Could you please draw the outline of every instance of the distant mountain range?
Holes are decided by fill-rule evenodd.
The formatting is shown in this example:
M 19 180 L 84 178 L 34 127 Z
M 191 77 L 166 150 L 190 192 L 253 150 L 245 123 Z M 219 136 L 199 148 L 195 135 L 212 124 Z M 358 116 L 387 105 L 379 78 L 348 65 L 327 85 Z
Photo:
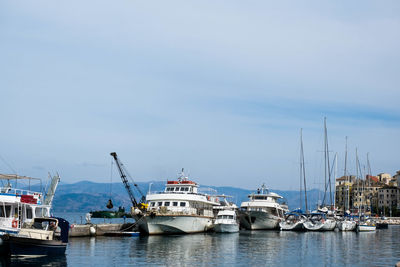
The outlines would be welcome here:
M 121 206 L 128 208 L 131 206 L 130 200 L 126 191 L 122 183 L 98 183 L 87 181 L 82 181 L 71 184 L 65 184 L 61 183 L 58 187 L 53 203 L 53 211 L 58 212 L 87 212 L 97 210 L 106 210 L 107 201 L 111 198 L 115 209 Z M 211 194 L 225 194 L 233 197 L 232 200 L 239 206 L 241 202 L 245 201 L 248 195 L 256 190 L 250 190 L 232 187 L 201 186 L 199 191 Z M 299 207 L 299 201 L 300 197 L 298 191 L 270 190 L 277 193 L 285 198 L 291 210 Z M 145 195 L 151 185 L 151 191 L 162 191 L 165 186 L 165 181 L 152 181 L 139 183 L 138 186 Z M 313 189 L 307 192 L 309 207 L 314 208 L 318 202 L 319 196 L 324 196 L 318 189 Z M 133 188 L 135 196 L 139 199 L 139 194 Z M 31 188 L 36 191 L 37 188 Z

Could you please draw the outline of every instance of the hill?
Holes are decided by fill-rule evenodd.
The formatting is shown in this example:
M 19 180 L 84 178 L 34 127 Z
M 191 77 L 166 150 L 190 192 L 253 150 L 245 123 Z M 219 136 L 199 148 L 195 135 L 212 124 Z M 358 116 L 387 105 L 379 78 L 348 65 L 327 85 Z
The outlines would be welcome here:
M 122 183 L 98 183 L 87 181 L 83 181 L 71 184 L 59 184 L 53 203 L 53 210 L 59 212 L 87 212 L 93 210 L 105 210 L 107 202 L 111 197 L 115 207 L 121 206 L 128 207 L 131 205 L 128 195 Z M 225 194 L 233 197 L 232 201 L 238 205 L 247 199 L 248 194 L 254 192 L 246 189 L 231 187 L 201 186 L 199 190 L 205 192 L 212 194 Z M 290 209 L 299 208 L 299 191 L 294 191 L 274 190 L 270 190 L 281 195 L 286 199 Z M 150 186 L 152 192 L 157 191 L 162 191 L 165 185 L 165 181 L 151 181 L 137 184 L 140 189 L 145 195 L 148 191 Z M 314 189 L 308 192 L 308 198 L 309 206 L 315 207 L 318 201 L 318 196 L 322 193 L 318 190 Z M 139 195 L 135 190 L 135 196 Z

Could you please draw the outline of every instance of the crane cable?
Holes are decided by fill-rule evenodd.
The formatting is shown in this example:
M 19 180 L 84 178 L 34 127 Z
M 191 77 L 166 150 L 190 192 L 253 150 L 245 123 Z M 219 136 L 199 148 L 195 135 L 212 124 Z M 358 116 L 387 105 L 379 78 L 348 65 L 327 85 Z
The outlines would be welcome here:
M 110 194 L 109 198 L 110 197 L 108 201 L 106 206 L 108 209 L 112 209 L 113 208 L 112 197 L 112 181 L 113 165 L 113 161 L 111 161 L 111 165 L 110 180 Z

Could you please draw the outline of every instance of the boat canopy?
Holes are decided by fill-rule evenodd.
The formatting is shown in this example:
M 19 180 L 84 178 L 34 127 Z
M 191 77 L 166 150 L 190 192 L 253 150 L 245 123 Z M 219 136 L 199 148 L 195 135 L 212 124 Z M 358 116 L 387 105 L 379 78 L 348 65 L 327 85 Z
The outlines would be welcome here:
M 34 178 L 26 176 L 22 176 L 15 174 L 0 174 L 0 179 L 7 180 L 37 180 L 41 181 L 42 180 L 38 178 Z

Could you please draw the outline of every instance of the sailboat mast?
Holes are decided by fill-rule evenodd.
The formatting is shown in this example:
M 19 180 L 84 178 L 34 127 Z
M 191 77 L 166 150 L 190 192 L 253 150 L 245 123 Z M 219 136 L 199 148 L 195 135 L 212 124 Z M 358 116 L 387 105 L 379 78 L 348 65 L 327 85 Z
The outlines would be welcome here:
M 329 160 L 329 150 L 327 134 L 326 120 L 326 116 L 324 119 L 324 135 L 325 146 L 324 150 L 325 158 L 325 184 L 324 199 L 323 204 L 325 201 L 326 195 L 328 187 L 329 185 L 330 195 L 330 206 L 332 207 L 333 200 L 332 199 L 331 177 L 330 163 Z M 327 182 L 327 178 L 328 176 L 328 180 Z
M 336 181 L 337 165 L 337 153 L 335 153 L 335 159 L 334 163 L 335 162 L 334 177 L 333 176 L 334 180 L 335 181 Z M 336 189 L 334 193 L 335 194 L 334 198 L 334 202 L 333 205 L 335 211 L 336 206 L 335 208 L 336 200 Z
M 346 135 L 345 150 L 345 159 L 344 168 L 345 186 L 345 200 L 344 207 L 344 211 L 345 213 L 348 208 L 349 210 L 349 183 L 347 175 L 347 142 L 348 138 Z
M 360 181 L 358 177 L 359 176 L 358 173 L 358 152 L 356 147 L 356 173 L 357 189 L 357 195 L 359 195 L 360 195 Z M 358 204 L 358 210 L 359 220 L 360 218 L 360 204 Z M 356 195 L 356 200 L 357 198 L 357 197 Z
M 306 180 L 305 170 L 304 153 L 303 143 L 302 134 L 302 128 L 301 130 L 301 150 L 300 161 L 301 167 L 300 182 L 301 184 L 301 174 L 303 177 L 304 188 L 305 202 L 305 208 L 306 214 L 308 209 L 307 202 L 307 197 Z
M 302 207 L 302 127 L 300 130 L 300 160 L 299 164 L 300 164 L 299 168 L 300 176 L 299 174 L 300 182 L 299 180 L 300 184 L 299 196 L 300 202 L 299 202 L 300 204 L 300 210 Z

